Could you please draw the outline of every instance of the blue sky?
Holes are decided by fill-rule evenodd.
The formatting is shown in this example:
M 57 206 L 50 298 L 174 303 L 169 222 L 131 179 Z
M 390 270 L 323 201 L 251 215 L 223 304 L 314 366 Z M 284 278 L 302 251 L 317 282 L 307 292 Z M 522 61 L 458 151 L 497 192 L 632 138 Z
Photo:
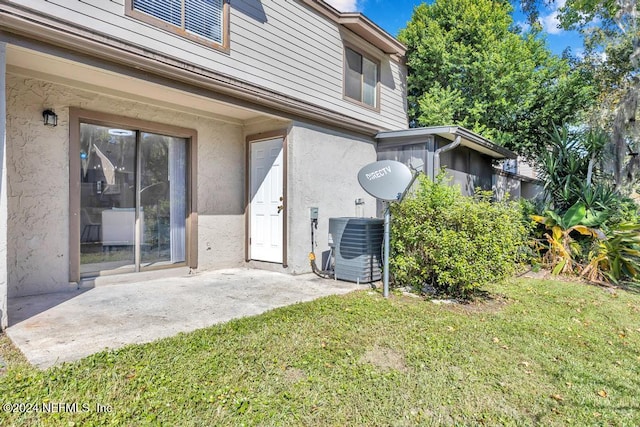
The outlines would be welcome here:
M 396 36 L 399 30 L 405 27 L 407 22 L 411 19 L 414 7 L 424 2 L 423 1 L 413 0 L 324 0 L 340 11 L 356 11 L 361 12 L 392 35 Z M 578 33 L 562 31 L 557 28 L 556 10 L 549 9 L 541 11 L 540 21 L 547 34 L 547 44 L 554 53 L 560 55 L 566 47 L 571 47 L 574 54 L 579 54 L 582 50 L 582 43 Z M 521 24 L 526 22 L 524 15 L 519 10 L 519 6 L 514 13 L 514 21 Z M 564 0 L 555 0 L 554 8 L 564 5 Z

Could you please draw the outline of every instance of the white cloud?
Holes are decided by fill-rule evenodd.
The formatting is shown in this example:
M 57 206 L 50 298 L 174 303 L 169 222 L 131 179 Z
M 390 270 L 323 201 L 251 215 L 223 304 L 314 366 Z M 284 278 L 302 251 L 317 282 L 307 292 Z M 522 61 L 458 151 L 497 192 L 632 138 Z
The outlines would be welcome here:
M 559 27 L 560 23 L 557 11 L 555 11 L 548 15 L 540 17 L 540 22 L 544 30 L 545 31 L 550 34 L 560 34 L 563 30 Z
M 359 11 L 359 0 L 325 0 L 328 4 L 332 6 L 338 10 L 342 12 L 352 12 Z
M 567 0 L 557 0 L 552 3 L 553 10 L 548 14 L 540 17 L 539 21 L 543 28 L 543 30 L 550 34 L 561 34 L 564 30 L 560 28 L 560 22 L 558 18 L 558 10 L 564 6 Z
M 524 21 L 519 21 L 515 22 L 516 27 L 517 26 L 524 32 L 528 31 L 531 27 L 531 26 L 528 22 Z
M 572 54 L 577 58 L 581 60 L 583 60 L 585 57 L 585 53 L 584 48 L 575 48 L 577 49 L 572 49 Z

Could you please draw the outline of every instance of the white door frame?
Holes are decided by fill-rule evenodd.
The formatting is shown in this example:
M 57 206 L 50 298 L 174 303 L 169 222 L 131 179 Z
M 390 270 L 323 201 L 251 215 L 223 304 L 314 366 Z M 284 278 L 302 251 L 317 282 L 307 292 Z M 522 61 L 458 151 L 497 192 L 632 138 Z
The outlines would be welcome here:
M 282 140 L 282 171 L 283 175 L 282 180 L 282 208 L 282 264 L 284 269 L 288 266 L 287 257 L 288 215 L 287 189 L 288 175 L 287 129 L 246 136 L 246 159 L 245 190 L 245 233 L 246 237 L 245 242 L 245 259 L 247 262 L 252 260 L 251 249 L 251 182 L 251 173 L 252 169 L 251 158 L 251 144 L 257 142 L 281 138 Z

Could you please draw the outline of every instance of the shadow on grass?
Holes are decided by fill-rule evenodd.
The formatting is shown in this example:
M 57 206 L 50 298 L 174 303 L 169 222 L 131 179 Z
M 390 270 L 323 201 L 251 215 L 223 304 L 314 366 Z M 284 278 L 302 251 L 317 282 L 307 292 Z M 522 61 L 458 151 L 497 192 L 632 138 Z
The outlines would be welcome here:
M 634 294 L 640 295 L 640 283 L 638 282 L 630 282 L 628 283 L 624 283 L 619 286 L 620 288 L 621 289 Z

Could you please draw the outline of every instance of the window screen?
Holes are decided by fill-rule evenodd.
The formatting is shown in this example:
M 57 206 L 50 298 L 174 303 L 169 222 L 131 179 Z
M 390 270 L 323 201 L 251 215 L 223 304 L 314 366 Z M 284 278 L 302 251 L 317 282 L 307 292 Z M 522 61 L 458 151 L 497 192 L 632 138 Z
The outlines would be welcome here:
M 161 20 L 177 26 L 182 26 L 182 0 L 134 0 L 134 9 L 144 12 Z
M 378 64 L 355 51 L 349 48 L 345 48 L 345 96 L 373 107 L 377 107 Z
M 372 61 L 368 59 L 363 57 L 363 95 L 362 102 L 369 105 L 374 106 L 376 105 L 377 86 L 377 64 Z

